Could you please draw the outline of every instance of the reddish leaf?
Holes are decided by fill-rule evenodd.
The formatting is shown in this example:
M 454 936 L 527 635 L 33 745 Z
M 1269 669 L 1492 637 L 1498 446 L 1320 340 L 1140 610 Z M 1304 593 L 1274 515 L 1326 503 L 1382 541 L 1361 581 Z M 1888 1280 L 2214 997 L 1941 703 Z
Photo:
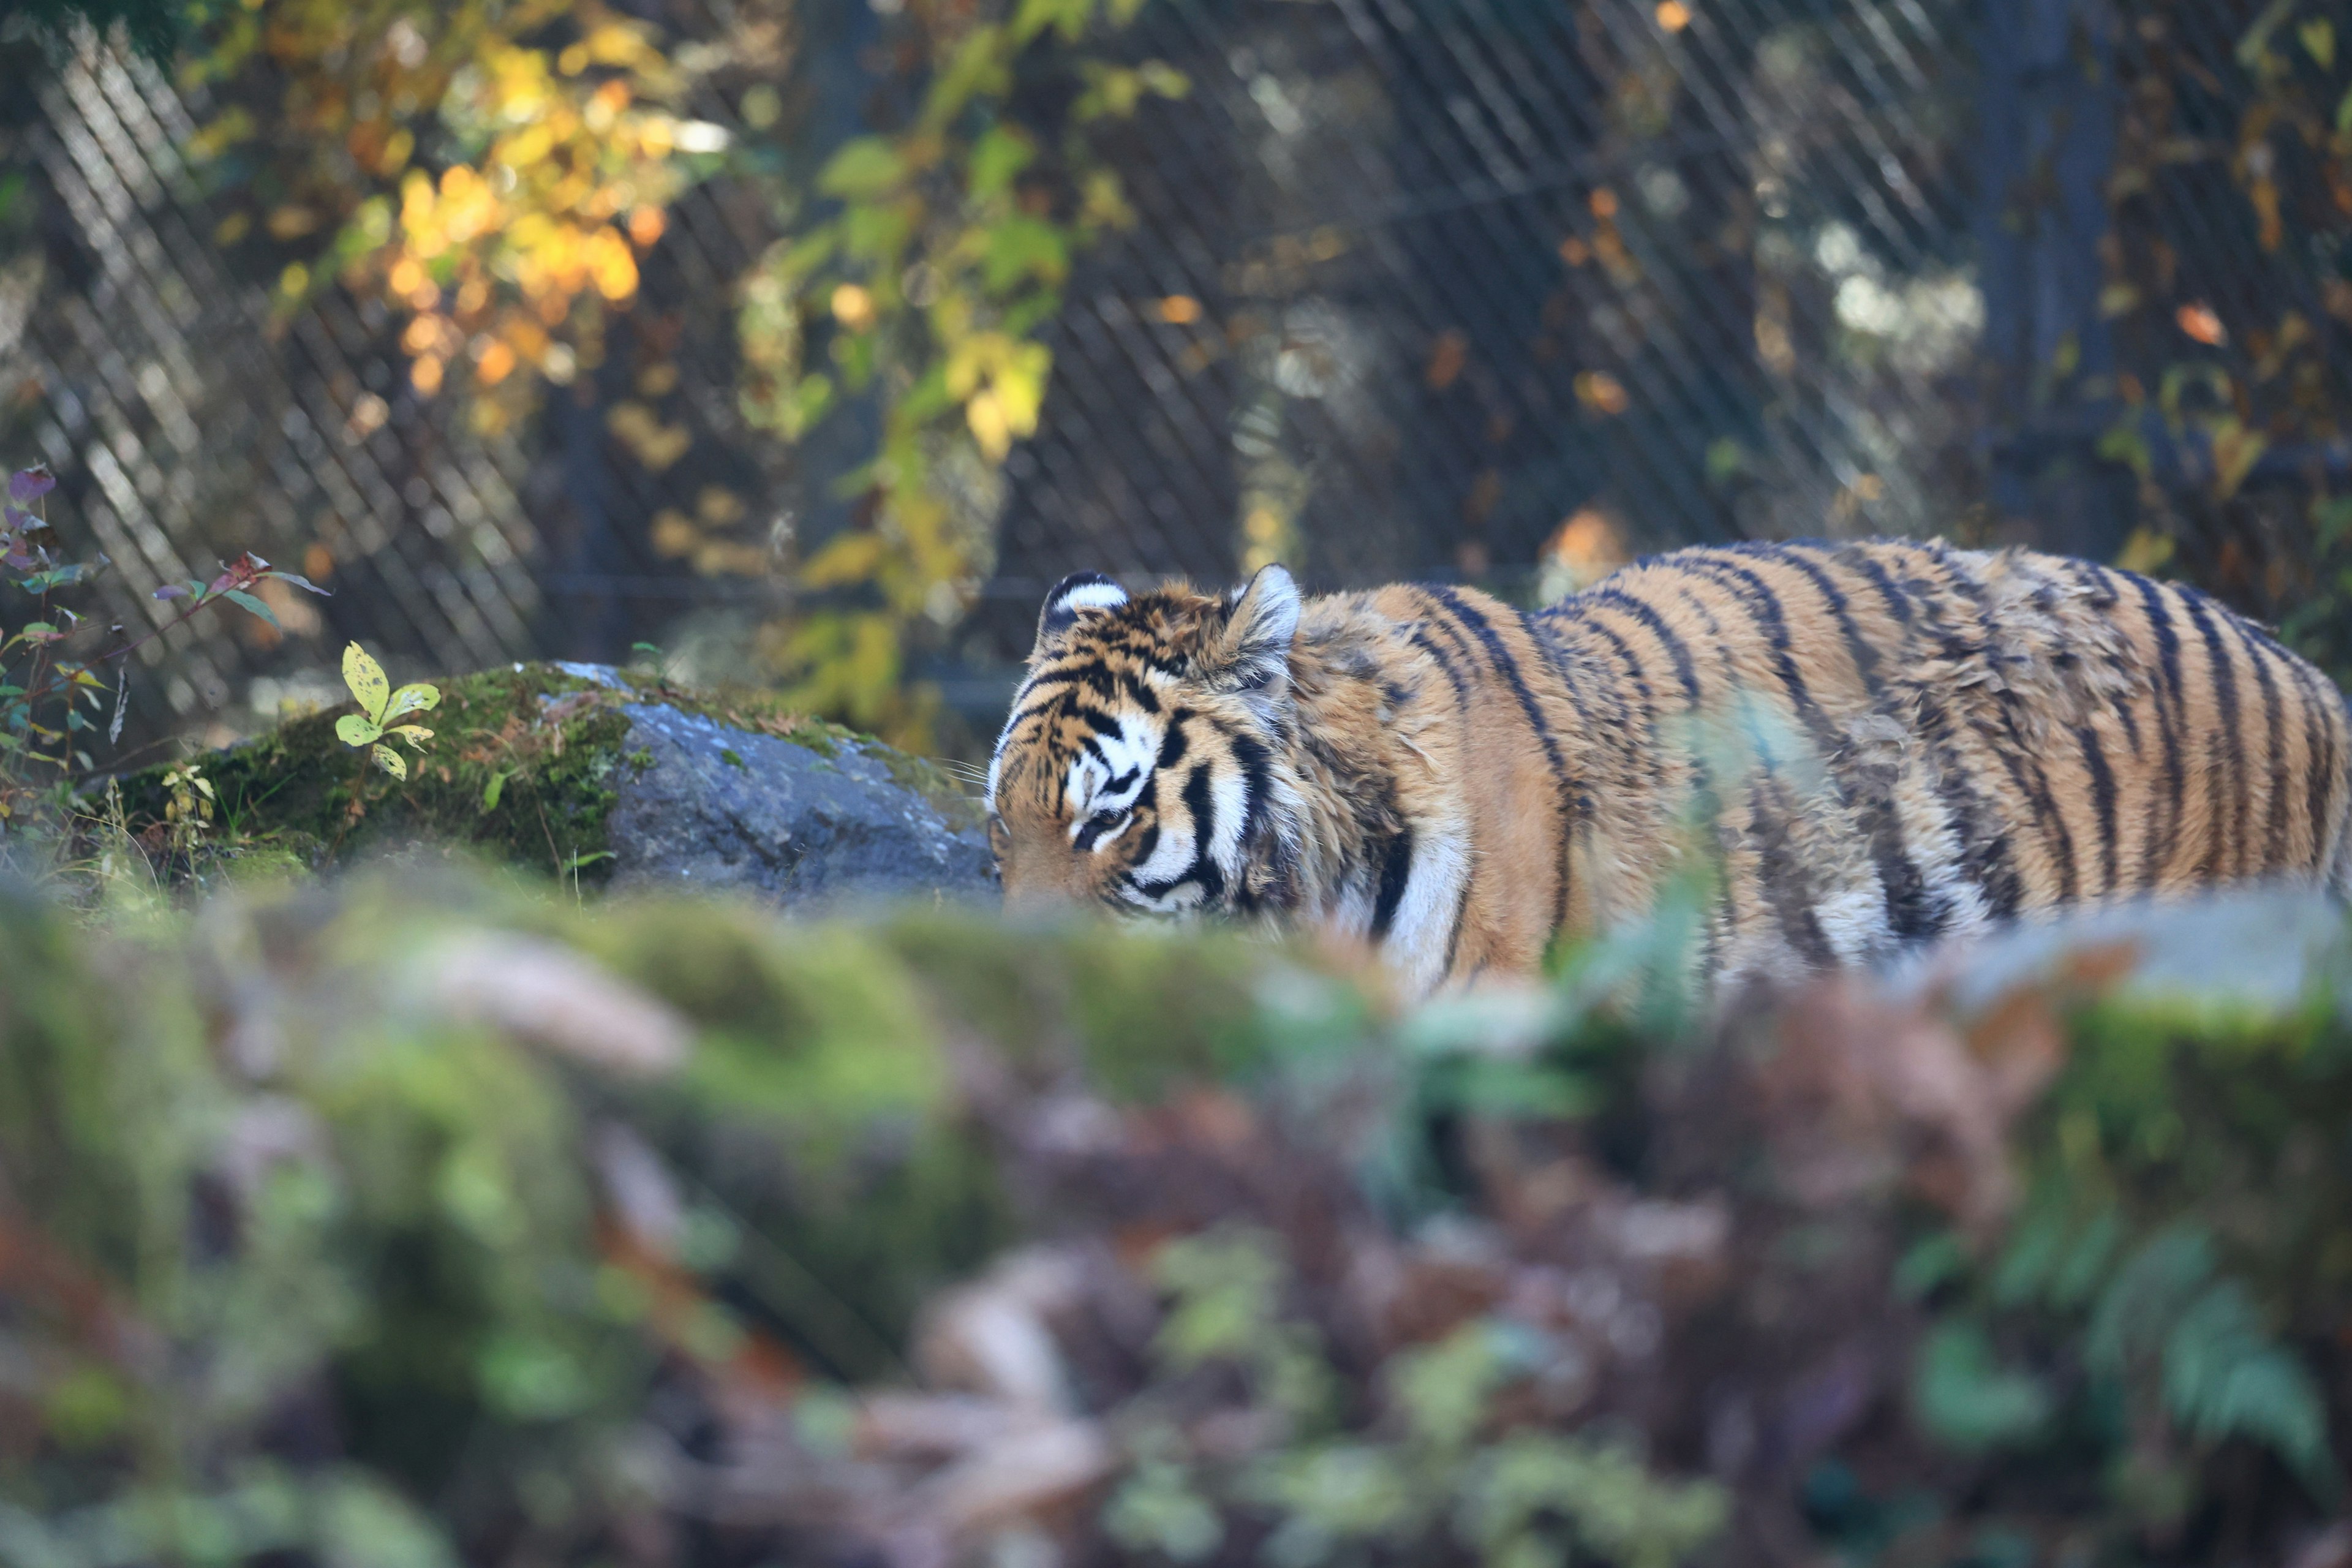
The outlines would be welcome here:
M 9 480 L 9 497 L 12 501 L 24 502 L 38 499 L 55 487 L 56 479 L 44 465 L 37 465 L 30 468 L 14 473 Z

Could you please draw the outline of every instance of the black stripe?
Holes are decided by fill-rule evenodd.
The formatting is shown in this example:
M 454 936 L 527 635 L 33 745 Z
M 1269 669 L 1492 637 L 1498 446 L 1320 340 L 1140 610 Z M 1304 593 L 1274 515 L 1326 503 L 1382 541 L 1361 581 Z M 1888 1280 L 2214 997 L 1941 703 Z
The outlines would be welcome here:
M 1560 859 L 1558 866 L 1553 914 L 1547 940 L 1564 924 L 1569 887 L 1567 855 L 1577 820 L 1570 777 L 1556 741 L 1517 666 L 1494 627 L 1449 587 L 1425 589 L 1427 595 L 1451 611 L 1484 647 L 1493 668 L 1511 690 L 1546 756 L 1554 784 L 1560 837 Z
M 2089 773 L 2098 829 L 2103 879 L 2099 893 L 2112 893 L 2118 882 L 2116 821 L 2116 786 L 2094 726 L 2086 723 L 2074 731 Z
M 1204 902 L 1213 901 L 1223 891 L 1223 876 L 1211 856 L 1211 847 L 1214 835 L 1214 804 L 1211 792 L 1211 765 L 1206 762 L 1195 764 L 1189 773 L 1181 797 L 1190 817 L 1194 836 L 1195 852 L 1192 864 L 1177 881 L 1194 880 L 1202 887 Z
M 1469 700 L 1468 688 L 1461 673 L 1449 657 L 1416 627 L 1409 635 L 1409 641 L 1424 651 L 1440 668 L 1454 689 L 1458 708 L 1466 707 Z
M 2018 749 L 2012 752 L 2002 745 L 2002 732 L 1981 721 L 1974 727 L 2008 772 L 2012 783 L 2027 802 L 2034 822 L 2055 854 L 2059 880 L 2056 899 L 2061 902 L 2074 902 L 2079 892 L 2072 834 L 2050 790 L 2045 773 L 2032 757 L 2017 721 L 2018 699 L 2013 692 L 2000 693 L 2003 716 L 2002 730 Z
M 1376 940 L 1385 937 L 1410 881 L 1413 843 L 1412 828 L 1407 824 L 1388 838 L 1382 857 L 1375 905 L 1370 930 L 1371 937 Z
M 1440 587 L 1429 590 L 1430 595 L 1446 606 L 1484 647 L 1492 666 L 1511 690 L 1530 728 L 1540 743 L 1555 780 L 1566 787 L 1566 768 L 1555 738 L 1517 663 L 1490 623 L 1450 588 Z
M 1580 680 L 1571 675 L 1568 655 L 1550 628 L 1539 626 L 1530 616 L 1514 610 L 1522 635 L 1535 649 L 1574 710 L 1578 733 L 1603 744 L 1611 737 L 1623 737 L 1630 721 L 1630 709 L 1615 681 L 1603 679 L 1598 681 Z M 1575 802 L 1579 821 L 1589 820 L 1591 812 L 1590 773 L 1577 781 Z M 1612 710 L 1612 720 L 1605 725 L 1596 720 L 1587 697 L 1594 691 L 1607 699 Z M 1599 759 L 1589 750 L 1586 760 L 1589 768 Z M 1654 776 L 1659 762 L 1653 748 Z
M 1029 707 L 1016 709 L 1008 719 L 1004 729 L 1008 732 L 1028 720 L 1047 714 L 1064 701 L 1066 694 L 1057 689 L 1054 694 Z
M 1844 751 L 1839 735 L 1812 696 L 1796 663 L 1787 620 L 1780 597 L 1761 577 L 1746 567 L 1699 556 L 1688 563 L 1695 570 L 1725 583 L 1763 636 L 1774 659 L 1775 671 L 1812 742 L 1822 768 L 1843 808 L 1855 812 L 1868 839 L 1891 933 L 1906 941 L 1930 936 L 1938 929 L 1922 875 L 1907 855 L 1891 803 L 1882 798 L 1860 798 L 1836 763 Z M 1815 578 L 1853 644 L 1861 640 L 1846 612 L 1843 595 Z M 1810 570 L 1785 551 L 1751 551 L 1744 552 Z
M 2189 590 L 2183 595 L 2190 619 L 2202 637 L 2224 731 L 2216 773 L 2227 780 L 2233 808 L 2231 821 L 2225 823 L 2221 801 L 2212 802 L 2212 841 L 2208 845 L 2207 878 L 2238 869 L 2242 863 L 2251 805 L 2246 785 L 2235 674 L 2202 595 Z M 2238 847 L 2237 857 L 2229 854 L 2232 842 Z
M 1937 795 L 1948 816 L 1959 845 L 1959 871 L 1986 901 L 1989 912 L 1999 919 L 2013 918 L 2022 900 L 2022 882 L 2013 860 L 2010 837 L 1973 785 L 1974 771 L 1960 755 L 1948 716 L 1933 691 L 1914 685 L 1919 727 L 1934 756 Z M 1855 546 L 1840 552 L 1838 558 L 1862 569 L 1894 616 L 1908 628 L 1916 615 L 1925 619 L 1927 630 L 1943 640 L 1947 653 L 1966 646 L 1948 623 L 1926 583 L 1916 584 L 1917 596 L 1899 586 L 1868 547 Z M 1957 910 L 1947 900 L 1934 912 L 1939 930 L 1948 929 Z M 1949 563 L 1937 554 L 1933 562 L 1949 572 Z
M 2254 869 L 2264 874 L 2283 868 L 2284 863 L 2286 819 L 2284 805 L 2287 782 L 2284 749 L 2283 709 L 2270 657 L 2249 633 L 2244 620 L 2234 614 L 2224 612 L 2221 619 L 2244 651 L 2254 672 L 2262 693 L 2264 716 L 2265 812 L 2262 858 Z
M 1833 559 L 1856 570 L 1871 579 L 1892 616 L 1907 628 L 1913 619 L 1913 607 L 1908 595 L 1898 586 L 1873 551 L 1865 547 L 1849 546 L 1833 552 Z
M 1916 942 L 1939 935 L 1948 922 L 1949 910 L 1931 898 L 1923 874 L 1912 858 L 1891 793 L 1901 773 L 1899 769 L 1873 771 L 1885 776 L 1856 779 L 1857 789 L 1849 792 L 1871 843 L 1874 862 L 1881 882 L 1889 929 L 1899 941 Z M 1880 703 L 1879 656 L 1853 621 L 1846 595 L 1817 563 L 1796 549 L 1780 552 L 1780 559 L 1809 578 L 1824 599 L 1843 637 L 1873 712 L 1884 711 Z M 1834 773 L 1840 757 L 1853 757 L 1851 748 L 1840 747 L 1823 759 Z
M 2094 587 L 2092 605 L 2102 620 L 2110 620 L 2122 597 L 2107 569 L 2095 563 L 2080 563 Z M 2111 704 L 2111 710 L 2121 722 L 2135 761 L 2142 757 L 2142 742 L 2132 699 L 2128 696 Z M 2136 674 L 2136 659 L 2128 661 L 2121 655 L 2111 651 L 2105 659 L 2110 668 L 2126 677 L 2127 686 L 2137 687 L 2138 681 L 2129 679 Z
M 1788 842 L 1789 812 L 1768 812 L 1763 798 L 1768 783 L 1774 796 L 1785 803 L 1785 791 L 1777 777 L 1750 784 L 1748 803 L 1753 837 L 1759 852 L 1760 888 L 1790 947 L 1810 964 L 1822 969 L 1835 965 L 1836 955 L 1821 926 L 1803 871 L 1802 859 Z
M 2160 832 L 2151 820 L 2144 845 L 2137 885 L 2144 892 L 2157 884 L 2158 854 L 2168 855 L 2185 813 L 2186 775 L 2181 754 L 2181 736 L 2174 716 L 2181 706 L 2181 683 L 2178 638 L 2158 585 L 2136 573 L 2118 573 L 2136 588 L 2158 650 L 2158 676 L 2155 697 L 2167 794 L 2164 827 Z
M 1979 720 L 1970 725 L 2002 763 L 2018 793 L 2026 800 L 2034 823 L 2057 862 L 2059 902 L 2072 901 L 2079 893 L 2073 836 L 2037 757 L 2037 748 L 2028 743 L 2019 719 L 2024 706 L 2016 691 L 2001 690 L 1996 695 L 2002 717 L 1999 728 Z M 1938 543 L 1927 552 L 1945 571 L 1950 588 L 1974 606 L 1982 636 L 1971 653 L 1974 658 L 1997 661 L 2000 653 L 1992 646 L 1999 630 L 2005 629 L 1988 606 L 1982 584 L 1963 568 L 1955 552 Z M 2015 750 L 2003 746 L 2003 735 Z
M 1920 721 L 1937 752 L 1938 796 L 1951 815 L 1961 848 L 1960 868 L 1987 901 L 1989 912 L 2000 921 L 2012 918 L 2022 905 L 2022 879 L 2015 865 L 2010 838 L 1972 785 L 1972 772 L 1964 762 L 1951 735 L 1949 719 L 1932 694 L 1921 692 Z
M 2340 711 L 2332 684 L 2305 663 L 2297 659 L 2290 666 L 2305 698 L 2305 728 L 2309 754 L 2305 766 L 2307 802 L 2311 828 L 2313 871 L 2325 876 L 2331 811 L 2335 791 L 2334 778 L 2336 750 L 2335 730 L 2328 712 L 2332 707 Z
M 1155 768 L 1164 770 L 1181 760 L 1187 750 L 1186 723 L 1192 715 L 1187 710 L 1180 710 L 1172 716 L 1165 732 L 1155 761 Z
M 1699 701 L 1699 689 L 1694 664 L 1687 647 L 1650 604 L 1625 591 L 1613 588 L 1601 588 L 1580 597 L 1584 604 L 1622 609 L 1649 631 L 1668 655 L 1689 704 L 1695 708 Z

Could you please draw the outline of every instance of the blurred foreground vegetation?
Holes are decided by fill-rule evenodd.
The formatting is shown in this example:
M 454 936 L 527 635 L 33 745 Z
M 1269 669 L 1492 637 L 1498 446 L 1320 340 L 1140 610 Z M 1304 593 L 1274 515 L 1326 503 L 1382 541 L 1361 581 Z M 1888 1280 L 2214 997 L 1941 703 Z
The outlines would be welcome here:
M 1753 1007 L 1718 1031 L 1673 1004 L 1674 921 L 1570 955 L 1550 985 L 1401 1013 L 1329 958 L 1221 932 L 1030 931 L 946 913 L 814 925 L 712 902 L 580 902 L 499 873 L 440 868 L 318 879 L 247 875 L 183 906 L 123 876 L 82 906 L 0 898 L 0 1562 L 32 1568 L 142 1564 L 1356 1563 L 2340 1563 L 2345 1455 L 2352 1435 L 2352 1020 L 2329 995 L 2282 1006 L 2164 998 L 2125 984 L 2126 952 L 2056 940 L 2029 982 L 1915 994 L 1846 984 Z

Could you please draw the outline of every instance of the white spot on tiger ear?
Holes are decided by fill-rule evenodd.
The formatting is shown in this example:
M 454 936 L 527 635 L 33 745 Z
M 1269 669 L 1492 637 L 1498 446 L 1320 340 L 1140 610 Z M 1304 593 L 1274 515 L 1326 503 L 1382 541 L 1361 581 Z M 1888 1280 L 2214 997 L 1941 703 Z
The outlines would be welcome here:
M 1115 609 L 1129 603 L 1129 596 L 1118 584 L 1102 573 L 1087 572 L 1067 575 L 1048 594 L 1041 614 L 1038 631 L 1039 642 L 1069 627 L 1082 612 Z
M 1242 690 L 1274 689 L 1286 673 L 1289 650 L 1298 625 L 1302 602 L 1297 584 L 1286 568 L 1271 563 L 1258 570 L 1235 602 L 1217 649 L 1216 667 L 1212 672 L 1222 683 Z

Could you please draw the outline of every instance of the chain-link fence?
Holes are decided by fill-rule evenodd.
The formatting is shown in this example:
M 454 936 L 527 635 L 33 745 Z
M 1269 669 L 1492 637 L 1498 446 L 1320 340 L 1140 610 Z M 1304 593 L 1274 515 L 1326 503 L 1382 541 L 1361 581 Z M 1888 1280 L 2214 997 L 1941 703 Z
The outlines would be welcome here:
M 1939 530 L 2112 556 L 2143 523 L 2168 529 L 2208 578 L 2275 610 L 2317 497 L 2343 485 L 2352 399 L 2352 134 L 2327 8 L 2274 0 L 1150 0 L 1118 47 L 1181 68 L 1192 90 L 1146 108 L 1109 146 L 1138 221 L 1079 263 L 1047 336 L 1055 362 L 1040 431 L 1011 456 L 982 604 L 929 673 L 984 730 L 1045 584 L 1078 567 L 1218 580 L 1279 557 L 1317 585 L 1445 575 L 1529 595 L 1567 586 L 1625 552 L 1709 538 Z M 537 426 L 492 443 L 398 389 L 393 323 L 332 300 L 273 333 L 260 289 L 221 265 L 207 208 L 178 162 L 191 111 L 153 72 L 93 54 L 41 83 L 12 131 L 16 257 L 0 275 L 0 421 L 66 477 L 67 504 L 124 568 L 124 616 L 151 584 L 231 546 L 326 552 L 339 593 L 316 639 L 173 648 L 166 721 L 299 678 L 334 637 L 364 635 L 409 664 L 477 662 L 537 652 L 605 658 L 767 614 L 791 585 L 761 576 L 758 541 L 781 518 L 816 536 L 839 521 L 821 485 L 861 455 L 855 409 L 796 456 L 747 432 L 735 414 L 730 285 L 772 237 L 772 215 L 724 181 L 688 199 L 602 369 L 556 394 Z M 844 15 L 806 27 L 793 69 L 845 104 L 884 21 L 843 0 Z M 614 413 L 627 404 L 675 444 L 657 466 Z M 657 360 L 683 378 L 658 396 L 635 380 Z M 841 112 L 803 122 L 803 138 L 837 134 Z

